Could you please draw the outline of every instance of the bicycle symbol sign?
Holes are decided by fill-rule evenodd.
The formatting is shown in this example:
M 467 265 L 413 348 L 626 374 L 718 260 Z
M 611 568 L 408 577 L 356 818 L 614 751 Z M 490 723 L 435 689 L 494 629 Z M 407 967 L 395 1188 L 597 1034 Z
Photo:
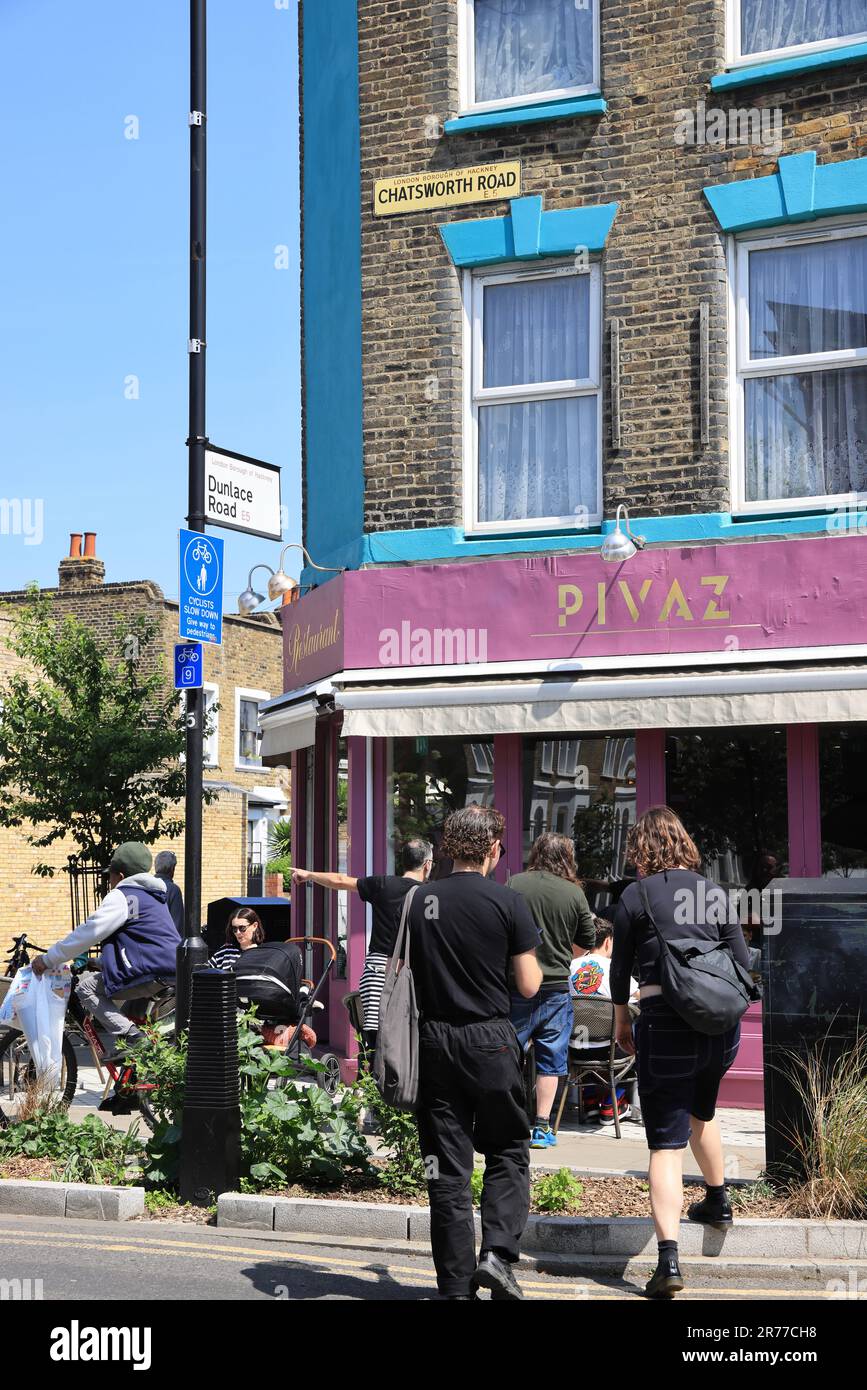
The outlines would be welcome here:
M 222 615 L 223 557 L 225 542 L 217 538 L 183 529 L 180 533 L 180 637 L 190 642 L 207 642 L 217 644 L 221 643 Z M 188 675 L 182 684 L 188 686 L 192 683 Z

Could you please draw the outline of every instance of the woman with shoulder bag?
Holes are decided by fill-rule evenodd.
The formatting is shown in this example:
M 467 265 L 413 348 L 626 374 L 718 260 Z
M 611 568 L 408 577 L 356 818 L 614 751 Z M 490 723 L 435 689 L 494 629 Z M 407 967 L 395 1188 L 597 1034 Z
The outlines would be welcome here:
M 720 1081 L 735 1059 L 740 1039 L 739 1017 L 749 1003 L 749 959 L 740 921 L 729 910 L 727 893 L 697 872 L 701 855 L 676 814 L 665 806 L 648 810 L 629 831 L 627 856 L 639 872 L 639 880 L 625 890 L 617 907 L 610 984 L 616 1015 L 617 1042 L 624 1051 L 637 1053 L 638 1088 L 650 1155 L 649 1174 L 651 1207 L 659 1248 L 658 1265 L 644 1292 L 651 1298 L 669 1298 L 684 1287 L 678 1260 L 678 1238 L 683 1199 L 682 1154 L 688 1142 L 708 1188 L 704 1200 L 688 1208 L 690 1220 L 720 1226 L 732 1224 L 732 1213 L 726 1194 L 721 1136 L 715 1113 Z M 631 972 L 638 975 L 641 1013 L 633 1031 L 628 1006 Z

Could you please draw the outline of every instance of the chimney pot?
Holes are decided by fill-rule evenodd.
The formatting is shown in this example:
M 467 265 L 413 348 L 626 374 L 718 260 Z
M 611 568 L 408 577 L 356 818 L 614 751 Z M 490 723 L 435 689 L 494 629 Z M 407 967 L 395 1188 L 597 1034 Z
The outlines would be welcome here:
M 69 558 L 81 558 L 82 533 L 70 533 L 70 543 Z
M 84 556 L 87 558 L 96 558 L 96 533 L 87 531 L 84 535 Z

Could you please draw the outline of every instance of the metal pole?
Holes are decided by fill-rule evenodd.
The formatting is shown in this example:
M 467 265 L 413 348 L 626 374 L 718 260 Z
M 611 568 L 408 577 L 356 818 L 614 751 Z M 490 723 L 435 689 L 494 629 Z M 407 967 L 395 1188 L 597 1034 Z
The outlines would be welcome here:
M 205 531 L 206 359 L 206 0 L 190 0 L 190 220 L 189 345 L 189 462 L 188 529 Z M 207 948 L 200 935 L 201 912 L 202 810 L 204 692 L 199 689 L 186 692 L 185 900 L 186 938 L 178 950 L 176 1033 L 185 1028 L 189 1017 L 192 969 L 207 960 Z

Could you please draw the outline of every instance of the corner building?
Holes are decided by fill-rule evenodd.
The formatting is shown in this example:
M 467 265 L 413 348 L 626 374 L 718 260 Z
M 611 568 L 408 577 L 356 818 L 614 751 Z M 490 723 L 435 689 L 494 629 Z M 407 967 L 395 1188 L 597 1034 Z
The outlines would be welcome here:
M 742 888 L 767 869 L 796 877 L 867 873 L 863 787 L 867 776 L 867 516 L 862 509 L 867 483 L 867 7 L 853 1 L 803 7 L 788 0 L 705 0 L 667 5 L 635 0 L 301 0 L 304 538 L 314 562 L 339 572 L 305 571 L 308 592 L 284 619 L 284 694 L 262 709 L 265 761 L 292 762 L 296 863 L 366 873 L 390 870 L 398 842 L 414 829 L 435 833 L 450 809 L 470 801 L 495 802 L 507 817 L 507 870 L 521 870 L 534 837 L 547 827 L 574 835 L 583 874 L 600 882 L 623 874 L 626 830 L 647 806 L 665 800 L 680 811 L 718 882 Z M 368 927 L 364 905 L 307 889 L 299 900 L 307 932 L 342 939 L 347 977 L 331 984 L 331 1044 L 354 1056 L 340 996 L 359 981 Z M 761 1012 L 752 1010 L 723 1103 L 761 1106 Z M 646 547 L 616 561 L 601 556 L 620 503 Z

